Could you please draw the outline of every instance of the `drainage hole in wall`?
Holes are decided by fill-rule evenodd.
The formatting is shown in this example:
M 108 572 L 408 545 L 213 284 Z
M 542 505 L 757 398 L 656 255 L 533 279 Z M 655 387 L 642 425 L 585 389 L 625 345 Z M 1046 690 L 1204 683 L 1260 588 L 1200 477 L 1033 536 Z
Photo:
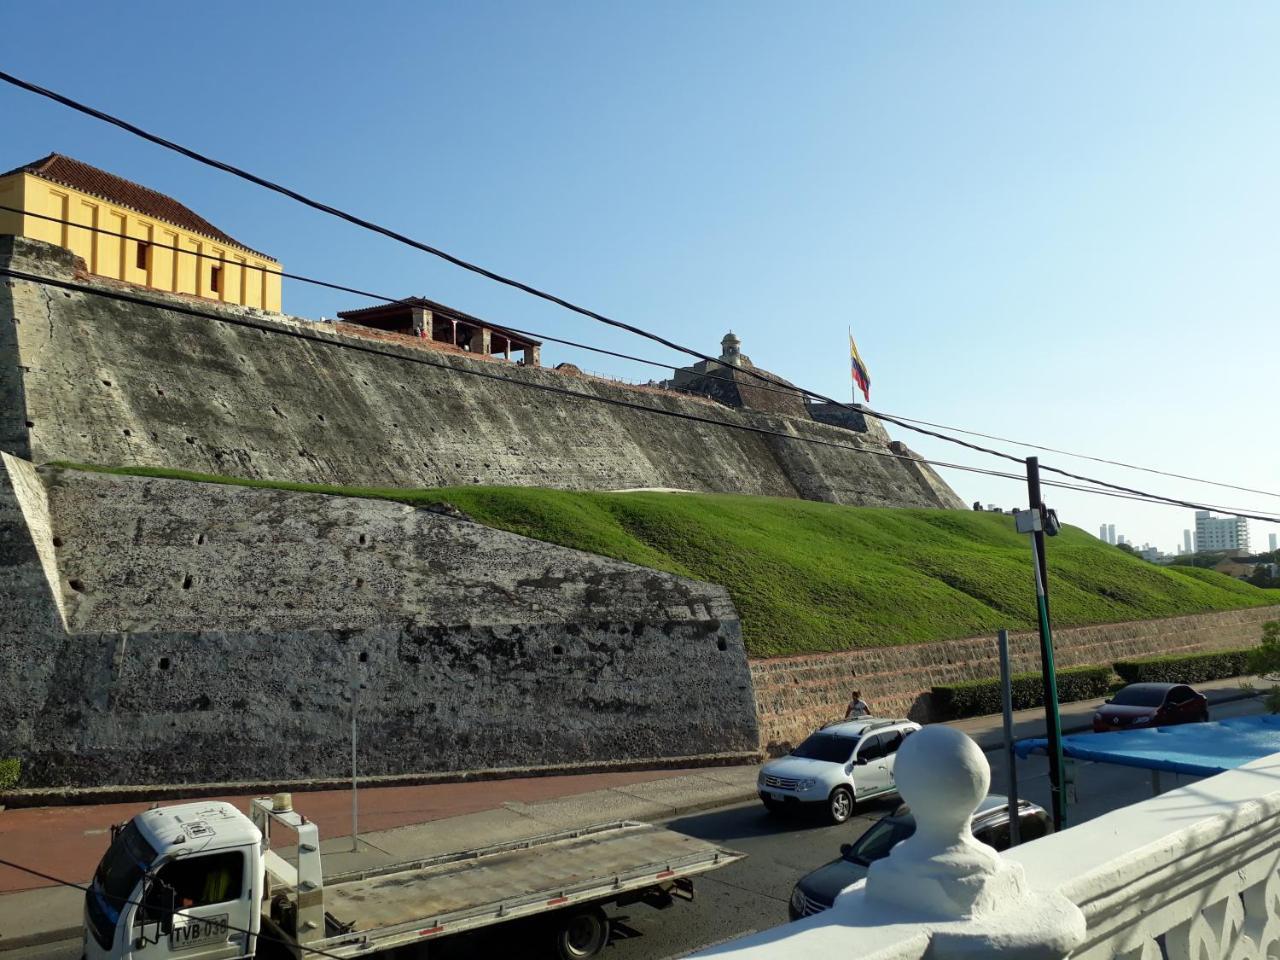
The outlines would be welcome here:
M 85 590 L 85 586 L 82 580 L 78 579 L 69 579 L 69 585 L 73 591 L 83 593 Z
M 111 387 L 113 382 L 107 379 L 104 379 L 100 382 L 106 387 Z
M 717 649 L 722 652 L 727 650 L 727 641 L 723 638 L 718 638 L 717 643 Z
M 358 539 L 359 545 L 366 545 L 368 541 L 367 535 L 363 534 L 360 534 Z
M 317 414 L 318 421 L 323 423 L 326 422 L 325 418 L 323 414 Z
M 170 665 L 170 659 L 167 657 L 160 657 L 158 663 L 159 669 L 164 670 L 168 670 Z
M 56 536 L 52 538 L 52 543 L 55 548 L 59 548 L 64 544 L 61 538 Z
M 194 445 L 196 442 L 196 438 L 192 436 L 185 437 L 185 439 L 188 444 Z
M 184 577 L 182 584 L 182 589 L 187 590 L 191 588 L 193 581 L 192 575 L 188 574 Z
M 158 396 L 162 397 L 165 396 L 164 390 L 156 386 L 155 390 Z
M 552 649 L 553 656 L 561 656 L 564 654 L 564 650 L 562 646 L 558 645 L 554 645 Z
M 359 662 L 364 663 L 368 662 L 368 651 L 363 651 L 358 655 Z
M 35 423 L 31 420 L 25 420 L 25 424 L 27 428 L 35 428 Z
M 355 583 L 355 587 L 358 589 L 363 587 L 365 582 L 363 578 L 356 578 Z
M 202 533 L 197 536 L 196 541 L 196 545 L 203 545 L 206 540 L 206 535 Z
M 282 412 L 277 406 L 273 405 L 272 409 L 275 414 L 283 418 L 285 416 Z
M 125 437 L 131 437 L 131 429 L 125 428 L 121 431 Z

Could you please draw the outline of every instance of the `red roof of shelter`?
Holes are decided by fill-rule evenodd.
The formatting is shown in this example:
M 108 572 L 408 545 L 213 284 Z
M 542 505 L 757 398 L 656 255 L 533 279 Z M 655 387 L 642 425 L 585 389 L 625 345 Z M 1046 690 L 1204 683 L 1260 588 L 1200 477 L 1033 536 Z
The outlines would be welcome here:
M 5 176 L 17 173 L 27 173 L 84 192 L 185 229 L 263 256 L 267 256 L 239 242 L 178 201 L 166 195 L 62 154 L 52 153 L 45 157 L 1 174 Z

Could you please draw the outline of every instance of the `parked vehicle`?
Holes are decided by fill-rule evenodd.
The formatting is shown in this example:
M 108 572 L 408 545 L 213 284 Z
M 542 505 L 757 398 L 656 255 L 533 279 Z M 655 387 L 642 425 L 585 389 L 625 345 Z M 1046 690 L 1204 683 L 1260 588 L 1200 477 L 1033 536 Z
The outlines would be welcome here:
M 1207 698 L 1186 684 L 1154 683 L 1137 683 L 1126 686 L 1105 702 L 1093 716 L 1093 731 L 1098 732 L 1120 731 L 1137 727 L 1167 725 L 1191 722 L 1203 722 L 1209 719 Z
M 891 814 L 877 821 L 855 841 L 841 846 L 841 857 L 809 873 L 795 885 L 789 904 L 790 919 L 795 920 L 830 908 L 841 891 L 866 876 L 872 863 L 889 855 L 893 847 L 913 834 L 916 826 L 907 804 L 902 804 Z M 1011 842 L 1010 822 L 1007 797 L 992 794 L 988 796 L 974 813 L 971 828 L 976 839 L 998 850 L 1008 849 Z M 1043 808 L 1024 800 L 1019 802 L 1020 842 L 1038 838 L 1052 831 L 1051 818 Z
M 829 725 L 811 735 L 788 755 L 769 762 L 762 767 L 757 784 L 759 796 L 767 809 L 774 813 L 789 807 L 823 807 L 833 823 L 843 823 L 852 815 L 855 803 L 871 798 L 895 793 L 894 766 L 897 751 L 906 737 L 920 729 L 920 725 L 906 720 L 859 718 Z
M 336 960 L 374 954 L 410 944 L 430 944 L 456 933 L 523 921 L 522 943 L 532 954 L 539 943 L 562 958 L 596 957 L 608 943 L 610 927 L 602 906 L 643 902 L 660 909 L 692 896 L 692 876 L 738 861 L 744 855 L 649 824 L 621 821 L 329 877 L 322 875 L 318 827 L 293 810 L 289 794 L 252 800 L 249 817 L 228 802 L 204 801 L 154 808 L 113 829 L 112 842 L 96 870 L 85 900 L 84 960 L 297 960 L 311 949 Z M 270 847 L 273 825 L 296 833 L 296 861 L 292 864 Z

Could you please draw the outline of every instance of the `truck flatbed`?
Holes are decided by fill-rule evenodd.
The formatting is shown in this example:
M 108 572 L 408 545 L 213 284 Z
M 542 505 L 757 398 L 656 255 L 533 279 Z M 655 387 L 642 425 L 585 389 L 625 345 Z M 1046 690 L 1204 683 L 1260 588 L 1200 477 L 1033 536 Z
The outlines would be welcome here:
M 564 832 L 330 878 L 325 883 L 325 908 L 329 916 L 329 937 L 315 945 L 344 956 L 352 956 L 556 909 L 650 890 L 739 860 L 745 855 L 659 827 L 632 821 L 620 821 Z

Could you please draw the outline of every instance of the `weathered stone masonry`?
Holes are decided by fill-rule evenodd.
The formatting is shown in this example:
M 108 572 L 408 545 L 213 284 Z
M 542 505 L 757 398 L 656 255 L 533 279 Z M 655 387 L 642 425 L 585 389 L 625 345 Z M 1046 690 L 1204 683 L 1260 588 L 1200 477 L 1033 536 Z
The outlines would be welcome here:
M 18 281 L 0 280 L 0 449 L 31 460 L 171 467 L 225 475 L 306 482 L 409 487 L 480 483 L 590 490 L 657 487 L 808 498 L 848 504 L 958 508 L 964 506 L 932 470 L 892 458 L 882 439 L 801 418 L 735 410 L 675 394 L 635 391 L 621 384 L 364 339 L 321 324 L 197 302 L 202 311 L 242 321 L 242 325 Z M 34 274 L 84 282 L 69 251 L 32 241 L 0 237 L 0 263 Z M 534 389 L 545 386 L 867 449 L 871 454 L 771 437 Z M 153 301 L 192 305 L 159 291 L 133 291 Z
M 750 677 L 735 610 L 722 588 L 519 537 L 455 518 L 386 502 L 36 468 L 6 454 L 0 489 L 0 755 L 23 759 L 23 787 L 38 786 L 307 779 L 342 776 L 349 769 L 347 692 L 353 675 L 367 685 L 360 702 L 361 768 L 368 776 L 657 760 L 695 762 L 754 753 L 758 742 Z
M 929 692 L 932 686 L 999 675 L 996 640 L 991 636 L 904 646 L 871 648 L 833 654 L 790 657 L 751 661 L 763 749 L 773 754 L 797 742 L 818 726 L 842 716 L 851 690 L 859 689 L 879 714 L 929 720 Z M 1060 667 L 1104 664 L 1127 658 L 1238 648 L 1257 644 L 1264 621 L 1280 619 L 1280 607 L 1261 607 L 1163 619 L 1058 629 L 1054 631 L 1056 665 Z M 1034 672 L 1040 669 L 1039 636 L 1036 632 L 1010 634 L 1011 661 L 1014 672 Z

